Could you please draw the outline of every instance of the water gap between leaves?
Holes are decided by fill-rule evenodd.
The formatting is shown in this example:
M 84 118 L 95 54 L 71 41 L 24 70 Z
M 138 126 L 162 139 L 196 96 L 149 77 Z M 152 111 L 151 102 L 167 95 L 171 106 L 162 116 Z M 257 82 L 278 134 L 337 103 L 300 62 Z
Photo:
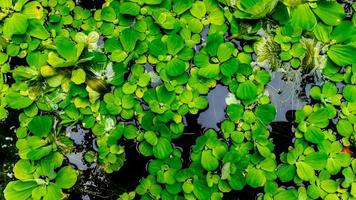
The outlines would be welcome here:
M 15 163 L 13 161 L 19 159 L 17 154 L 17 150 L 15 144 L 17 139 L 15 135 L 15 128 L 19 126 L 18 115 L 19 117 L 20 112 L 16 111 L 17 110 L 8 109 L 8 113 L 9 113 L 8 117 L 6 121 L 0 122 L 0 178 L 0 189 L 2 192 L 5 188 L 6 184 L 14 179 L 14 176 L 12 170 Z M 2 199 L 2 195 L 1 193 L 0 198 L 1 199 Z
M 109 199 L 107 200 L 116 199 L 121 193 L 134 190 L 142 177 L 146 177 L 148 174 L 146 168 L 149 159 L 139 154 L 136 148 L 137 144 L 133 141 L 124 140 L 120 140 L 121 145 L 125 146 L 126 159 L 125 164 L 118 172 L 107 174 L 100 169 L 100 167 L 95 164 L 88 165 L 84 160 L 84 154 L 86 151 L 93 150 L 97 151 L 95 138 L 89 130 L 84 129 L 79 125 L 66 127 L 66 134 L 74 141 L 75 146 L 75 150 L 66 155 L 68 161 L 78 169 L 81 170 L 81 174 L 77 184 L 70 194 L 69 200 L 76 200 L 80 199 L 85 200 L 98 200 Z

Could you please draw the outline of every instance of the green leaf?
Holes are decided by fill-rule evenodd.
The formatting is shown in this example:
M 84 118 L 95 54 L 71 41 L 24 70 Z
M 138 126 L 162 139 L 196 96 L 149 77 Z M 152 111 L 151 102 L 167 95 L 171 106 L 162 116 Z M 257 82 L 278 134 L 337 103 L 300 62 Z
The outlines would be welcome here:
M 173 55 L 177 55 L 184 47 L 184 41 L 176 34 L 170 34 L 167 39 L 167 49 L 169 54 Z
M 223 36 L 219 33 L 215 33 L 213 34 L 209 34 L 206 45 L 205 49 L 207 53 L 211 56 L 217 56 L 217 54 L 220 44 L 221 44 L 225 41 L 224 40 Z
M 79 85 L 85 82 L 86 78 L 86 74 L 84 70 L 81 68 L 77 69 L 72 71 L 71 82 L 72 80 L 75 84 Z
M 43 200 L 49 200 L 60 199 L 62 196 L 61 190 L 57 185 L 50 183 L 48 187 L 47 185 L 47 192 L 46 194 L 43 198 Z
M 304 134 L 306 140 L 312 143 L 318 144 L 322 142 L 324 140 L 324 136 L 323 132 L 319 128 L 313 127 L 309 127 L 306 132 L 305 135 Z
M 348 41 L 352 40 L 354 36 L 356 33 L 356 28 L 355 24 L 350 21 L 342 21 L 339 25 L 334 28 L 331 34 L 331 38 L 337 43 L 347 42 Z
M 305 158 L 304 162 L 308 164 L 312 167 L 317 170 L 321 170 L 322 169 L 326 166 L 328 155 L 324 152 L 315 152 L 308 154 Z
M 350 121 L 344 119 L 340 119 L 337 124 L 336 127 L 339 134 L 345 137 L 350 137 L 354 131 L 353 126 Z
M 22 109 L 27 107 L 31 105 L 34 102 L 30 98 L 26 96 L 22 96 L 22 95 L 16 92 L 9 92 L 6 96 L 6 100 L 7 104 L 10 108 L 17 109 Z
M 139 35 L 137 31 L 133 29 L 126 29 L 122 31 L 120 35 L 120 41 L 125 51 L 133 51 L 135 48 L 137 40 L 138 42 L 139 36 Z
M 33 19 L 41 19 L 43 16 L 43 8 L 39 2 L 37 1 L 30 1 L 32 2 L 28 2 L 23 8 L 21 13 L 25 15 L 29 19 L 35 18 Z
M 313 10 L 318 17 L 325 23 L 329 25 L 334 26 L 338 25 L 342 21 L 345 16 L 345 14 L 344 7 L 340 4 L 336 2 L 330 2 L 324 1 L 326 2 L 317 2 L 317 7 L 314 9 Z
M 111 55 L 110 58 L 111 61 L 116 62 L 123 62 L 127 57 L 128 56 L 126 52 L 120 49 L 116 49 L 118 50 L 114 50 Z
M 66 59 L 66 60 L 71 61 L 77 60 L 77 50 L 75 46 L 72 41 L 68 38 L 63 36 L 58 36 L 55 40 L 56 49 L 59 55 Z
M 297 162 L 296 165 L 297 169 L 297 173 L 300 178 L 305 181 L 313 181 L 315 178 L 314 170 L 309 164 L 302 162 Z
M 325 43 L 329 42 L 330 40 L 330 36 L 332 29 L 332 27 L 330 26 L 328 26 L 320 22 L 314 27 L 314 28 L 313 32 L 317 39 Z
M 192 6 L 191 10 L 190 8 L 190 13 L 195 17 L 199 19 L 200 19 L 206 15 L 206 8 L 204 2 L 200 1 L 196 1 Z
M 356 63 L 356 56 L 354 56 L 354 54 L 356 51 L 356 47 L 349 45 L 334 45 L 332 46 L 331 46 L 327 53 L 327 54 L 331 60 L 335 63 L 340 66 L 343 66 Z
M 277 171 L 276 173 L 279 179 L 283 182 L 288 182 L 292 180 L 293 180 L 294 177 L 296 172 L 296 169 L 294 165 L 281 164 L 277 169 Z
M 217 169 L 219 165 L 218 159 L 212 154 L 212 150 L 204 150 L 202 151 L 201 160 L 201 164 L 204 169 L 208 171 L 213 171 Z
M 143 0 L 144 3 L 149 5 L 153 5 L 162 4 L 160 3 L 164 0 Z
M 276 114 L 276 110 L 274 106 L 271 104 L 264 104 L 256 107 L 255 114 L 258 119 L 261 121 L 263 125 L 267 125 L 272 122 L 275 118 Z
M 135 3 L 129 2 L 123 2 L 121 3 L 120 4 L 120 14 L 124 14 L 128 15 L 135 16 L 139 15 L 140 11 L 140 7 Z
M 224 43 L 220 44 L 219 48 L 218 46 L 217 55 L 220 62 L 224 62 L 228 60 L 232 55 L 232 54 L 235 49 L 233 44 L 229 42 L 230 43 Z
M 37 185 L 36 181 L 29 181 L 31 180 L 23 182 L 21 181 L 13 181 L 8 183 L 4 191 L 4 193 L 5 199 L 10 200 L 18 200 L 22 199 L 25 200 L 31 197 L 32 193 L 32 190 L 37 187 Z
M 220 70 L 219 65 L 217 64 L 210 64 L 206 67 L 199 68 L 198 74 L 203 77 L 206 78 L 210 79 L 214 79 L 218 78 L 218 77 Z
M 48 145 L 50 146 L 45 146 L 40 148 L 34 149 L 30 149 L 32 150 L 28 151 L 27 155 L 26 155 L 29 160 L 39 160 L 48 155 L 53 151 L 52 146 Z
M 3 33 L 6 38 L 10 39 L 12 36 L 13 35 L 21 35 L 26 33 L 28 26 L 28 22 L 27 17 L 23 14 L 18 13 L 14 13 L 11 17 L 5 19 L 3 29 Z
M 28 126 L 29 130 L 36 136 L 41 137 L 45 137 L 51 132 L 53 124 L 53 121 L 51 117 L 47 116 L 35 116 L 30 122 Z
M 67 189 L 68 189 L 74 186 L 77 180 L 77 172 L 73 168 L 69 166 L 64 166 L 66 167 L 62 167 L 58 172 L 55 180 L 56 186 L 57 184 L 60 188 Z
M 46 28 L 43 25 L 40 20 L 37 20 L 33 19 L 28 21 L 29 22 L 28 31 L 27 31 L 31 36 L 42 40 L 46 40 L 50 35 Z
M 240 119 L 241 119 L 244 113 L 244 107 L 240 104 L 232 104 L 227 106 L 227 114 L 232 121 L 236 122 Z
M 14 165 L 13 171 L 16 178 L 19 179 L 24 180 L 33 178 L 33 174 L 36 169 L 30 162 L 29 160 L 21 159 Z
M 240 173 L 236 173 L 230 176 L 232 177 L 229 179 L 229 183 L 232 189 L 237 190 L 242 190 L 246 184 L 246 181 L 244 176 Z
M 239 63 L 237 59 L 233 58 L 225 62 L 221 65 L 221 73 L 225 76 L 229 77 L 234 75 L 237 71 L 239 66 Z
M 293 26 L 299 27 L 303 29 L 308 30 L 312 29 L 317 23 L 316 17 L 314 15 L 309 6 L 309 4 L 305 3 L 298 5 L 292 12 L 291 18 L 291 22 Z
M 354 85 L 348 85 L 350 84 L 346 85 L 343 89 L 343 95 L 345 99 L 349 102 L 356 102 L 356 86 Z
M 157 145 L 158 141 L 158 137 L 157 136 L 154 132 L 150 131 L 147 131 L 144 135 L 145 140 L 150 144 L 154 146 Z
M 257 169 L 253 168 L 248 170 L 248 175 L 247 173 L 246 180 L 247 184 L 251 186 L 253 188 L 263 187 L 266 182 L 266 178 L 263 173 L 262 170 Z
M 294 200 L 298 199 L 298 192 L 294 189 L 287 189 L 283 190 L 279 192 L 275 195 L 273 199 L 276 200 Z
M 249 80 L 240 84 L 239 85 L 237 89 L 236 94 L 237 98 L 241 99 L 242 100 L 251 100 L 255 98 L 256 98 L 257 94 L 257 88 L 255 84 L 251 81 Z
M 183 1 L 179 0 L 173 0 L 173 11 L 179 15 L 183 14 L 186 11 L 191 8 L 193 4 L 193 0 L 187 0 Z
M 184 73 L 185 72 L 186 64 L 181 60 L 177 58 L 175 58 L 173 59 L 167 63 L 166 71 L 169 76 L 178 76 Z
M 275 172 L 273 171 L 277 168 L 276 167 L 277 164 L 275 160 L 270 158 L 267 158 L 265 159 L 261 162 L 259 164 L 262 170 L 263 169 L 264 171 L 271 172 Z
M 161 137 L 158 140 L 157 145 L 155 146 L 153 146 L 153 154 L 156 158 L 160 159 L 164 159 L 168 157 L 170 157 L 169 156 L 173 150 L 172 146 L 168 139 Z
M 149 45 L 149 53 L 156 57 L 158 57 L 160 55 L 165 55 L 167 53 L 167 49 L 166 45 L 162 42 L 160 38 L 153 40 Z
M 337 191 L 338 187 L 338 182 L 328 179 L 330 180 L 324 180 L 320 182 L 320 187 L 328 193 L 335 193 Z
M 116 15 L 115 10 L 111 7 L 106 7 L 104 8 L 103 8 L 101 12 L 101 16 L 102 20 L 109 22 L 112 22 L 116 20 Z
M 202 32 L 203 28 L 203 25 L 200 20 L 196 19 L 197 18 L 193 18 L 189 20 L 188 25 L 189 29 L 193 32 L 191 33 L 198 33 Z

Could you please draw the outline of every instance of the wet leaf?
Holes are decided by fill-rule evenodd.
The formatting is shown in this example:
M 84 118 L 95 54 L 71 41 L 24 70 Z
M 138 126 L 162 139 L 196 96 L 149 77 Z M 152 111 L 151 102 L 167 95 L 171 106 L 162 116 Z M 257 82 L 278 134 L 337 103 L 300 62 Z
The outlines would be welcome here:
M 45 137 L 50 133 L 52 129 L 53 121 L 51 117 L 47 116 L 35 116 L 30 122 L 28 126 L 29 130 L 36 136 L 41 137 Z
M 217 169 L 219 165 L 219 163 L 216 157 L 213 155 L 211 150 L 204 150 L 202 151 L 201 160 L 201 164 L 204 169 L 208 171 L 213 171 Z
M 77 180 L 77 174 L 76 170 L 69 166 L 67 166 L 62 168 L 58 171 L 55 181 L 56 185 L 57 185 L 61 188 L 65 189 L 69 189 L 69 188 L 73 187 Z
M 327 53 L 330 59 L 335 63 L 340 66 L 344 66 L 350 64 L 355 64 L 356 62 L 356 57 L 354 56 L 353 56 L 356 51 L 356 47 L 349 45 L 335 45 L 331 46 Z
M 14 13 L 12 16 L 4 20 L 3 33 L 6 38 L 10 38 L 14 35 L 21 35 L 26 33 L 28 26 L 28 22 L 27 17 L 23 14 L 18 13 Z

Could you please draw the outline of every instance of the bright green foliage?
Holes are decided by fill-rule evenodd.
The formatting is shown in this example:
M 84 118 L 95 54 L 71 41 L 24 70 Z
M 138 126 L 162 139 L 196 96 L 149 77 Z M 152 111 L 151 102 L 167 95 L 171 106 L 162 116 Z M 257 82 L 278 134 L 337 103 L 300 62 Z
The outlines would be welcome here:
M 356 4 L 336 1 L 266 0 L 109 0 L 93 9 L 84 8 L 75 0 L 0 0 L 0 120 L 5 121 L 12 108 L 19 111 L 16 146 L 20 160 L 15 163 L 13 169 L 15 180 L 8 183 L 4 191 L 5 199 L 14 200 L 40 199 L 49 200 L 66 199 L 77 183 L 81 170 L 73 167 L 65 157 L 81 148 L 65 133 L 69 126 L 81 126 L 95 138 L 95 143 L 83 155 L 85 161 L 106 173 L 118 172 L 126 161 L 127 144 L 135 141 L 138 153 L 150 160 L 147 166 L 148 176 L 142 177 L 134 191 L 120 191 L 119 200 L 145 199 L 184 199 L 215 200 L 222 199 L 225 193 L 242 190 L 246 187 L 261 189 L 257 200 L 314 199 L 356 199 L 356 162 L 354 157 L 356 118 L 356 18 L 353 13 Z M 269 93 L 270 83 L 280 73 L 283 79 L 296 84 L 295 74 L 319 75 L 322 83 L 308 84 L 306 105 L 296 111 L 293 117 L 293 138 L 289 137 L 286 130 L 276 134 L 273 123 L 282 105 L 274 105 Z M 226 106 L 226 115 L 217 125 L 217 130 L 209 129 L 188 134 L 186 125 L 191 123 L 189 115 L 197 116 L 208 108 L 216 114 L 209 92 L 218 85 L 224 86 L 228 94 L 219 104 Z M 183 141 L 192 144 L 190 155 L 175 142 L 183 135 L 197 135 L 195 142 Z M 280 138 L 289 146 L 282 149 L 275 145 Z

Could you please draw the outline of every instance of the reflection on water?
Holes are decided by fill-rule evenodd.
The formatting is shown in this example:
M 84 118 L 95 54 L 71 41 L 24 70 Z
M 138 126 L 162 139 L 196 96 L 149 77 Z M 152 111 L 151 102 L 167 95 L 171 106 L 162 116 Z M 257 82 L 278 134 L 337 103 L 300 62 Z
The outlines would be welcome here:
M 224 120 L 226 116 L 225 115 L 225 111 L 226 107 L 225 98 L 227 97 L 229 92 L 227 86 L 218 85 L 208 93 L 207 97 L 209 102 L 208 109 L 203 112 L 200 113 L 198 118 L 197 121 L 201 125 L 204 130 L 210 129 L 211 128 L 216 130 L 217 132 L 219 129 L 218 124 Z

